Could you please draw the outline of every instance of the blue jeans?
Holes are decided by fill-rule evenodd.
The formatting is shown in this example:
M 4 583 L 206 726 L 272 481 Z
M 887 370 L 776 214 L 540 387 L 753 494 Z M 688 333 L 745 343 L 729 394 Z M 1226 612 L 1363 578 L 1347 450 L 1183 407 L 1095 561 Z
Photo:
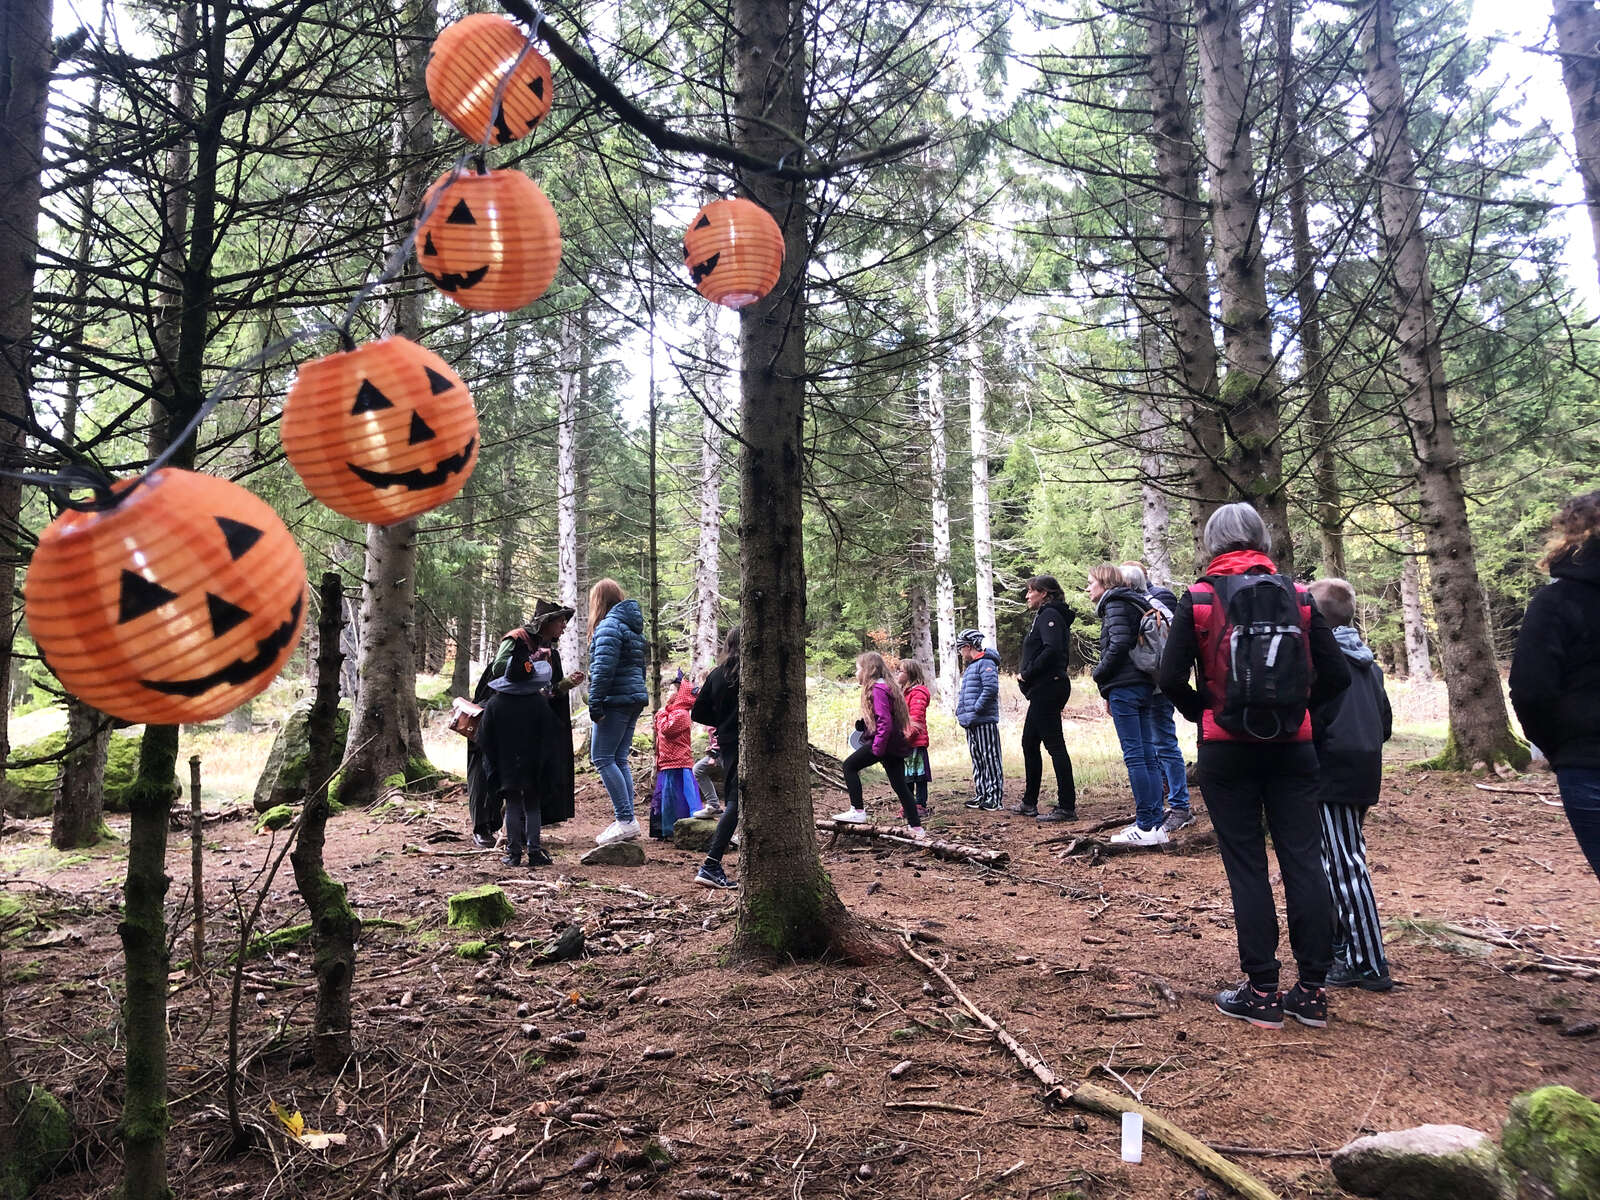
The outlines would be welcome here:
M 1188 812 L 1190 807 L 1186 764 L 1176 731 L 1173 703 L 1162 693 L 1154 690 L 1151 707 L 1155 754 L 1160 775 L 1165 782 L 1168 807 L 1173 810 Z
M 1155 751 L 1156 737 L 1153 716 L 1153 685 L 1138 684 L 1110 689 L 1106 697 L 1127 768 L 1136 806 L 1136 822 L 1141 830 L 1152 830 L 1163 824 L 1164 816 L 1162 778 Z
M 613 805 L 616 820 L 620 823 L 634 821 L 634 783 L 628 763 L 634 730 L 643 705 L 621 708 L 604 708 L 603 718 L 593 725 L 591 737 L 591 760 L 598 770 Z
M 1566 814 L 1579 843 L 1592 869 L 1600 877 L 1600 768 L 1565 767 L 1555 770 Z

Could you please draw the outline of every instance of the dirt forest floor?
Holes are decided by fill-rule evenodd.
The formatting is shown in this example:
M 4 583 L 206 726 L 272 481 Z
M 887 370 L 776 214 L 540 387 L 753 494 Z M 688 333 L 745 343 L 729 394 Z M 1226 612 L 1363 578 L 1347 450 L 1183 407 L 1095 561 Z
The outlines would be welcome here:
M 231 977 L 224 959 L 279 844 L 242 818 L 206 826 L 210 969 L 196 982 L 175 969 L 171 1009 L 172 1182 L 179 1197 L 482 1197 L 636 1192 L 685 1200 L 745 1197 L 1223 1197 L 1227 1189 L 1147 1139 L 1141 1165 L 1122 1163 L 1115 1121 L 1043 1103 L 1042 1089 L 913 962 L 891 954 L 872 966 L 754 965 L 727 957 L 737 896 L 692 885 L 697 856 L 652 841 L 643 868 L 584 868 L 577 861 L 610 814 L 592 775 L 579 795 L 579 819 L 551 831 L 556 865 L 530 876 L 469 847 L 460 795 L 338 816 L 328 832 L 329 865 L 366 917 L 355 996 L 357 1057 L 337 1079 L 315 1074 L 305 1053 L 314 999 L 308 946 L 270 951 L 248 960 L 239 1029 L 240 1111 L 256 1146 L 228 1158 L 224 1072 Z M 1012 854 L 1004 872 L 843 840 L 823 860 L 847 906 L 886 934 L 909 929 L 969 996 L 1065 1080 L 1140 1092 L 1146 1104 L 1289 1196 L 1337 1196 L 1326 1154 L 1362 1132 L 1444 1121 L 1496 1131 L 1513 1094 L 1552 1081 L 1600 1095 L 1600 982 L 1529 965 L 1600 959 L 1600 890 L 1549 795 L 1480 790 L 1470 777 L 1395 772 L 1367 827 L 1398 989 L 1386 995 L 1334 992 L 1330 1027 L 1266 1031 L 1219 1017 L 1209 997 L 1239 977 L 1224 878 L 1203 817 L 1186 848 L 1100 858 L 1063 856 L 1065 828 L 962 809 L 964 781 L 948 779 L 933 794 L 941 836 Z M 81 1130 L 78 1169 L 46 1184 L 43 1197 L 109 1195 L 121 1169 L 114 1133 L 121 1092 L 119 895 L 122 861 L 116 848 L 65 864 L 43 851 L 45 822 L 7 832 L 3 891 L 28 909 L 5 954 L 13 1045 L 22 1069 L 63 1095 Z M 517 914 L 477 961 L 455 953 L 472 935 L 445 926 L 445 897 L 485 881 L 502 885 Z M 188 834 L 173 834 L 169 861 L 175 968 L 187 957 Z M 588 953 L 576 961 L 534 966 L 533 953 L 567 922 L 582 923 Z M 1126 782 L 1087 789 L 1078 830 L 1130 811 Z M 304 919 L 285 864 L 262 911 L 266 931 Z M 272 1113 L 274 1102 L 342 1142 L 317 1150 L 296 1141 Z M 1554 793 L 1548 774 L 1489 784 Z M 843 797 L 818 791 L 817 812 L 833 812 Z M 874 809 L 893 811 L 881 784 Z

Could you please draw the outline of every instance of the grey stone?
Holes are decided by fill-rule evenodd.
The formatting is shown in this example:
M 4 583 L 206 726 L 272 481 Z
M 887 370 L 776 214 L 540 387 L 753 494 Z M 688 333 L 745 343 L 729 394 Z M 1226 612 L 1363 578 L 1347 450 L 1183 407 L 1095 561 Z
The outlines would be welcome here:
M 1363 1196 L 1381 1196 L 1385 1200 L 1515 1200 L 1515 1189 L 1501 1165 L 1498 1150 L 1485 1133 L 1458 1125 L 1425 1125 L 1416 1128 L 1385 1132 L 1357 1139 L 1334 1153 L 1331 1165 L 1336 1179 L 1346 1191 Z
M 298 806 L 304 802 L 307 785 L 306 762 L 308 751 L 307 728 L 313 700 L 305 699 L 289 711 L 276 735 L 266 763 L 258 780 L 252 801 L 254 810 L 261 814 L 281 805 Z M 334 754 L 336 762 L 342 759 L 348 732 L 349 710 L 342 706 L 336 713 Z
M 717 823 L 716 820 L 705 818 L 691 818 L 678 819 L 673 828 L 673 845 L 680 850 L 703 853 L 708 852 Z
M 585 865 L 638 866 L 645 864 L 646 859 L 644 848 L 636 841 L 622 841 L 597 846 L 582 856 L 580 862 Z

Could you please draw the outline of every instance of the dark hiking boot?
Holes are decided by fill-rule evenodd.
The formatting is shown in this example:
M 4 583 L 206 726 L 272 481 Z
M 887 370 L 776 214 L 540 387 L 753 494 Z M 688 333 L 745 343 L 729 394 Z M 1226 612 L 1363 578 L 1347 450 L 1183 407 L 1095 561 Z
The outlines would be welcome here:
M 1284 1010 L 1278 991 L 1260 992 L 1246 981 L 1236 988 L 1218 993 L 1215 999 L 1216 1008 L 1226 1016 L 1247 1021 L 1253 1025 L 1264 1028 L 1279 1029 L 1283 1024 Z
M 508 849 L 502 856 L 500 860 L 502 865 L 513 867 L 520 866 L 522 861 L 522 852 L 519 850 L 512 850 Z
M 1037 819 L 1040 823 L 1049 822 L 1067 822 L 1077 820 L 1077 815 L 1075 807 L 1066 807 L 1058 805 L 1038 814 Z
M 535 868 L 553 865 L 553 860 L 549 853 L 541 847 L 533 847 L 528 850 L 528 864 L 529 868 Z
M 1327 976 L 1326 986 L 1334 988 L 1347 988 L 1354 987 L 1373 992 L 1387 992 L 1395 986 L 1393 980 L 1388 974 L 1371 971 L 1358 971 L 1341 961 L 1336 961 Z
M 1170 834 L 1191 826 L 1196 823 L 1196 818 L 1190 809 L 1171 809 L 1166 816 L 1162 828 Z
M 1039 814 L 1036 804 L 1032 805 L 1024 803 L 1020 803 L 1017 805 L 1008 807 L 1007 811 L 1011 813 L 1028 817 L 1037 818 Z
M 1325 986 L 1309 988 L 1303 983 L 1297 982 L 1294 988 L 1282 994 L 1281 1001 L 1282 1013 L 1309 1027 L 1324 1028 L 1328 1022 L 1328 1006 Z
M 472 839 L 475 846 L 481 849 L 495 849 L 496 841 L 493 836 L 488 836 L 475 832 Z

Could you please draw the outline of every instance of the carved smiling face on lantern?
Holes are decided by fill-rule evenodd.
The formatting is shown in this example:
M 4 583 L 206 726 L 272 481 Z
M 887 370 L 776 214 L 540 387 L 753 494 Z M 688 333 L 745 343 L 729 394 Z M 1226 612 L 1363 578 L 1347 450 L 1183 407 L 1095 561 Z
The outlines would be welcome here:
M 696 289 L 708 299 L 736 310 L 763 298 L 777 284 L 784 257 L 783 235 L 771 215 L 749 200 L 734 198 L 713 201 L 702 207 L 683 238 L 685 264 Z
M 554 278 L 561 252 L 559 221 L 548 199 L 534 181 L 516 170 L 495 170 L 480 174 L 444 175 L 425 193 L 416 235 L 416 255 L 421 270 L 444 295 L 462 307 L 478 311 L 511 311 L 526 306 L 545 292 Z
M 463 382 L 442 358 L 405 338 L 393 337 L 311 362 L 301 369 L 285 401 L 281 432 L 286 455 L 313 495 L 327 506 L 358 521 L 391 524 L 424 513 L 456 496 L 476 463 L 478 426 L 471 396 Z
M 112 510 L 63 513 L 42 535 L 24 584 L 29 627 L 47 661 L 70 692 L 124 721 L 186 724 L 223 715 L 267 687 L 296 646 L 303 626 L 306 590 L 304 563 L 290 533 L 269 506 L 235 483 L 198 473 L 169 469 L 159 471 Z

